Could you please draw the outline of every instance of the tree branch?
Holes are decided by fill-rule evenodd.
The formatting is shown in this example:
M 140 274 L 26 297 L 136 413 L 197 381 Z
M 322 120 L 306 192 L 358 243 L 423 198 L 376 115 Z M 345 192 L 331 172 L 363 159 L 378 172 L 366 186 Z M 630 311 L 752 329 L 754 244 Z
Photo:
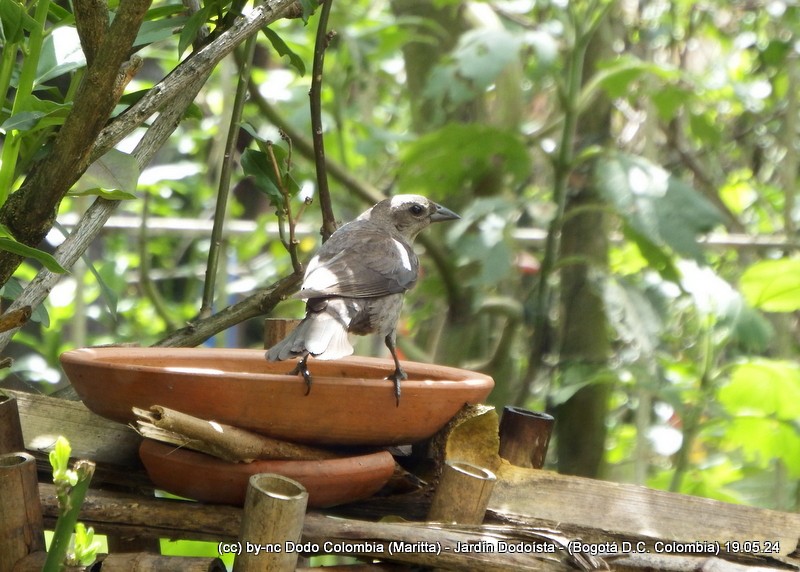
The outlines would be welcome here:
M 324 243 L 337 228 L 333 211 L 327 177 L 323 130 L 321 114 L 321 95 L 325 52 L 333 35 L 327 31 L 327 25 L 333 0 L 323 0 L 315 42 L 311 87 L 309 93 L 313 143 L 319 199 L 322 213 L 322 223 L 321 234 Z

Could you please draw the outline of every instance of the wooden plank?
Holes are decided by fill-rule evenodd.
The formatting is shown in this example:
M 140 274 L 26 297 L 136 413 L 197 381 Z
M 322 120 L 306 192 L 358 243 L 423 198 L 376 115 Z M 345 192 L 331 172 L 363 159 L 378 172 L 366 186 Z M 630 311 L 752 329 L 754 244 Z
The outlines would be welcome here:
M 703 498 L 655 490 L 644 487 L 563 475 L 548 471 L 518 468 L 504 463 L 498 472 L 498 479 L 488 508 L 496 512 L 535 519 L 541 525 L 549 523 L 556 528 L 566 525 L 583 529 L 593 529 L 615 538 L 650 539 L 644 546 L 653 552 L 655 541 L 690 543 L 719 543 L 720 549 L 725 550 L 725 541 L 739 541 L 740 545 L 729 545 L 731 554 L 747 555 L 786 556 L 796 551 L 800 537 L 800 515 L 726 503 Z
M 58 436 L 63 435 L 69 440 L 74 458 L 82 458 L 91 460 L 97 463 L 122 467 L 139 467 L 138 449 L 141 438 L 128 426 L 105 419 L 91 412 L 80 402 L 72 401 L 12 390 L 3 390 L 17 399 L 26 450 L 40 452 L 47 452 L 51 450 Z

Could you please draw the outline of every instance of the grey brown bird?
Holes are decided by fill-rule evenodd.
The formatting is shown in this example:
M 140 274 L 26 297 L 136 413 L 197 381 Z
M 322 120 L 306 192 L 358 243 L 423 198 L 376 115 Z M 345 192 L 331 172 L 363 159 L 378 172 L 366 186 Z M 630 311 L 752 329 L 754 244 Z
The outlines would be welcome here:
M 378 203 L 354 220 L 335 231 L 309 262 L 300 291 L 294 296 L 306 300 L 306 316 L 287 337 L 266 352 L 267 361 L 277 361 L 300 357 L 297 367 L 289 373 L 301 375 L 307 384 L 306 395 L 311 390 L 312 378 L 307 366 L 308 356 L 326 360 L 333 360 L 352 354 L 354 350 L 348 339 L 348 332 L 359 335 L 376 334 L 381 335 L 394 360 L 396 370 L 386 378 L 393 380 L 396 400 L 399 406 L 400 381 L 407 377 L 402 369 L 395 350 L 396 330 L 405 292 L 415 285 L 418 275 L 419 263 L 411 245 L 418 233 L 434 222 L 458 219 L 458 215 L 420 195 L 397 195 Z

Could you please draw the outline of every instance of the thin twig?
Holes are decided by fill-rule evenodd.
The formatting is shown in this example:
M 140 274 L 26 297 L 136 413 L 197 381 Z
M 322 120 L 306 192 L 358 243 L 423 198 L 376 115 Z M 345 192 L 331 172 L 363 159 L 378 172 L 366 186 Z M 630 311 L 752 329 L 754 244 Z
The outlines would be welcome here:
M 303 273 L 303 269 L 298 257 L 297 250 L 297 241 L 295 235 L 295 230 L 297 219 L 292 213 L 291 204 L 291 197 L 287 188 L 276 157 L 274 153 L 272 142 L 267 142 L 267 149 L 275 175 L 279 190 L 284 200 L 284 214 L 289 226 L 289 235 L 287 240 L 285 235 L 284 224 L 284 216 L 279 216 L 279 232 L 281 241 L 290 255 L 294 272 L 299 275 Z M 291 144 L 287 161 L 287 173 L 291 163 Z
M 327 32 L 327 25 L 333 0 L 325 0 L 322 4 L 316 37 L 312 70 L 312 80 L 309 94 L 314 152 L 319 197 L 323 220 L 321 230 L 324 243 L 336 229 L 335 214 L 334 216 L 327 177 L 322 120 L 321 115 L 321 93 L 325 52 L 333 35 Z

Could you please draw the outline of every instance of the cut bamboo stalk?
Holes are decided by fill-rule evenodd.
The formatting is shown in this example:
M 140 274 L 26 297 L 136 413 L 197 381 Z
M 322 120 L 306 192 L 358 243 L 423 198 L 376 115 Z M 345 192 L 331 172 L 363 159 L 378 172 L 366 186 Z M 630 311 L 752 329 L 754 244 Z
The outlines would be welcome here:
M 232 426 L 202 419 L 155 404 L 149 411 L 134 407 L 133 412 L 138 417 L 137 428 L 141 435 L 145 437 L 206 453 L 231 462 L 248 462 L 258 459 L 280 459 L 319 460 L 336 458 L 340 455 L 325 449 L 292 443 L 263 436 Z
M 555 419 L 550 415 L 507 405 L 503 410 L 503 414 L 499 426 L 499 434 L 500 440 L 499 455 L 513 465 L 528 468 L 541 469 L 544 464 Z
M 4 454 L 22 451 L 25 449 L 18 406 L 16 400 L 13 396 L 0 393 L 0 454 Z
M 254 475 L 250 478 L 245 501 L 243 518 L 239 541 L 240 552 L 237 556 L 234 565 L 234 572 L 249 572 L 266 570 L 280 572 L 290 572 L 296 569 L 299 552 L 292 547 L 300 544 L 308 498 L 308 493 L 302 485 L 291 479 L 277 474 L 263 473 Z
M 0 455 L 0 572 L 10 572 L 14 567 L 16 562 L 30 553 L 45 549 L 42 515 L 38 488 L 36 464 L 34 457 L 26 453 L 17 452 Z
M 432 501 L 428 516 L 428 521 L 441 522 L 448 522 L 462 524 L 481 524 L 483 520 L 496 479 L 495 475 L 489 470 L 470 463 L 459 461 L 447 461 L 444 466 L 442 476 Z

